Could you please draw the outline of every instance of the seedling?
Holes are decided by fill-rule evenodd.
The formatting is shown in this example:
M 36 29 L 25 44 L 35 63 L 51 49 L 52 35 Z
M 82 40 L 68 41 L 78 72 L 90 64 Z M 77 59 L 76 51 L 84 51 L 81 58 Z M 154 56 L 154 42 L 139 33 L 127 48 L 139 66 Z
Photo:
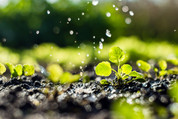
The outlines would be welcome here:
M 150 64 L 142 60 L 138 60 L 136 63 L 139 69 L 143 71 L 144 73 L 144 77 L 148 77 L 150 75 L 149 72 L 149 71 L 151 68 Z
M 80 76 L 81 75 L 72 75 L 72 74 L 68 72 L 64 72 L 62 68 L 61 69 L 60 65 L 56 64 L 51 64 L 46 67 L 48 68 L 46 68 L 49 74 L 48 77 L 53 83 L 57 83 L 60 82 L 61 84 L 65 84 L 72 83 L 79 80 Z
M 0 75 L 3 75 L 6 71 L 6 66 L 5 68 L 4 64 L 0 63 Z
M 160 69 L 159 74 L 159 76 L 163 76 L 167 74 L 168 73 L 166 69 L 167 69 L 167 62 L 164 60 L 160 60 L 158 63 Z
M 104 61 L 98 64 L 95 69 L 96 74 L 102 76 L 109 76 L 112 72 L 112 70 L 115 74 L 118 80 L 119 86 L 123 81 L 123 80 L 128 78 L 130 76 L 137 78 L 141 78 L 142 76 L 142 75 L 135 71 L 132 71 L 132 67 L 128 64 L 125 64 L 120 67 L 121 62 L 125 59 L 125 54 L 122 49 L 121 49 L 118 47 L 112 47 L 109 52 L 109 60 L 113 63 L 114 63 L 118 66 L 118 70 L 117 71 L 112 68 L 111 69 L 111 65 L 110 62 L 106 61 Z
M 10 71 L 11 75 L 11 77 L 18 77 L 20 80 L 20 78 L 22 75 L 29 76 L 33 75 L 35 71 L 34 66 L 32 65 L 23 65 L 23 66 L 20 64 L 19 64 L 15 66 L 14 65 L 10 63 L 6 63 L 6 64 Z

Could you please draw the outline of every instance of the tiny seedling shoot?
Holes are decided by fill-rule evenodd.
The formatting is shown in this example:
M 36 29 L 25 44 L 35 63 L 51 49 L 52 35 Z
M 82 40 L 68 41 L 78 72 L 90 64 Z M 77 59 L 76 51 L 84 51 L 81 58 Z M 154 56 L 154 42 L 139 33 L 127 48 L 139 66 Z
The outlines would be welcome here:
M 128 65 L 130 64 L 125 64 L 121 65 L 121 63 L 125 58 L 125 54 L 122 49 L 121 49 L 118 47 L 112 47 L 109 52 L 109 59 L 112 63 L 116 64 L 118 68 L 117 71 L 115 69 L 111 68 L 111 66 L 110 62 L 106 61 L 104 61 L 98 64 L 95 69 L 96 74 L 102 76 L 109 76 L 112 72 L 112 70 L 115 74 L 117 78 L 118 84 L 115 85 L 121 85 L 125 79 L 126 79 L 130 76 L 135 78 L 133 79 L 141 78 L 143 77 L 142 74 L 139 73 L 135 71 L 132 71 L 132 66 Z M 106 81 L 102 81 L 100 82 L 104 82 Z

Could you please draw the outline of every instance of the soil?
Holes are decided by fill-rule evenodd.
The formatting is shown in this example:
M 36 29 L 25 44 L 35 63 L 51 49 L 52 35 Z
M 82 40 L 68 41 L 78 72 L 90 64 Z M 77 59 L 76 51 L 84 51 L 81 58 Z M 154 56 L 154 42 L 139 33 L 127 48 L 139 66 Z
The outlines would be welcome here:
M 133 81 L 123 86 L 101 85 L 100 84 L 101 77 L 96 77 L 91 71 L 89 74 L 91 80 L 87 83 L 83 83 L 82 79 L 78 82 L 70 84 L 64 85 L 60 85 L 54 84 L 46 79 L 42 74 L 36 74 L 31 77 L 22 76 L 20 80 L 16 78 L 12 78 L 8 81 L 6 77 L 0 77 L 0 119 L 55 119 L 111 119 L 112 115 L 111 106 L 114 101 L 123 97 L 126 97 L 127 101 L 136 103 L 144 105 L 151 107 L 156 104 L 165 108 L 168 112 L 167 118 L 174 117 L 169 111 L 169 105 L 173 103 L 167 91 L 177 78 L 178 80 L 178 75 L 172 75 L 166 76 L 162 79 L 154 79 L 148 78 L 145 82 Z M 157 116 L 156 110 L 153 110 L 155 115 Z M 111 76 L 108 80 L 113 80 Z

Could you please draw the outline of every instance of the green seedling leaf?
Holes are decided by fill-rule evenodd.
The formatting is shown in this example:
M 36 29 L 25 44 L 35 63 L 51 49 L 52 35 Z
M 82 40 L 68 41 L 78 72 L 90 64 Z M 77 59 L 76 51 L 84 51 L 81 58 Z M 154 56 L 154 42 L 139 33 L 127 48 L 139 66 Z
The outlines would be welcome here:
M 14 71 L 13 75 L 14 77 L 21 76 L 23 72 L 22 70 L 23 68 L 21 64 L 19 64 L 14 67 Z
M 100 63 L 96 66 L 95 71 L 97 75 L 104 76 L 109 76 L 112 72 L 111 66 L 109 62 L 105 61 L 104 61 Z
M 158 63 L 161 70 L 166 70 L 167 66 L 167 62 L 164 60 L 160 60 Z
M 124 66 L 123 64 L 121 68 L 122 72 L 122 73 L 126 74 L 130 74 L 132 70 L 132 66 L 131 66 L 128 64 L 124 64 Z
M 24 66 L 23 64 L 23 74 L 26 76 L 31 76 L 35 73 L 35 69 L 33 65 L 29 65 L 25 64 Z
M 112 47 L 109 52 L 109 60 L 114 63 L 118 63 L 117 64 L 121 62 L 119 61 L 123 61 L 125 57 L 125 52 L 124 54 L 123 50 L 118 47 Z
M 61 75 L 62 77 L 63 71 L 63 69 L 59 66 L 61 65 L 55 64 L 51 64 L 49 65 L 48 65 L 46 69 L 47 69 L 47 71 L 49 74 L 48 78 L 53 82 L 55 83 L 59 82 Z
M 6 66 L 5 68 L 4 64 L 0 63 L 0 75 L 4 74 L 6 71 Z
M 158 68 L 154 68 L 154 70 L 153 68 L 154 72 L 158 72 Z
M 6 63 L 6 64 L 10 71 L 11 75 L 15 72 L 14 71 L 15 66 L 14 65 L 10 63 Z
M 164 70 L 165 71 L 160 71 L 159 74 L 161 76 L 163 76 L 167 74 L 168 72 Z
M 67 72 L 65 72 L 65 74 L 64 72 L 60 78 L 60 83 L 63 84 L 72 83 L 78 81 L 80 77 L 80 75 L 72 75 L 71 73 Z
M 107 85 L 111 83 L 109 82 L 105 79 L 101 80 L 100 83 L 102 85 Z
M 143 75 L 135 71 L 133 71 L 128 75 L 130 76 L 138 78 L 143 78 Z
M 147 62 L 140 60 L 139 59 L 136 63 L 139 68 L 143 71 L 148 72 L 151 68 L 150 64 L 147 63 Z
M 174 101 L 178 103 L 178 95 L 177 91 L 178 87 L 178 81 L 175 83 L 174 84 L 170 90 L 169 89 L 169 93 L 171 96 L 172 97 L 176 100 Z
M 127 75 L 125 75 L 121 78 L 124 80 L 130 77 Z

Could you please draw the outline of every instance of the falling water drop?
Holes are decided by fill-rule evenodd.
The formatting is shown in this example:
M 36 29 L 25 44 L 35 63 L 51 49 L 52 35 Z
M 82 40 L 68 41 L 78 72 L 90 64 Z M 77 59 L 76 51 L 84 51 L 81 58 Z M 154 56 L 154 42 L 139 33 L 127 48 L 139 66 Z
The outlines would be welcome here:
M 92 3 L 92 5 L 96 6 L 97 4 L 98 6 L 99 1 L 97 0 L 93 0 Z
M 111 13 L 109 12 L 107 12 L 106 15 L 107 17 L 111 17 Z
M 85 15 L 84 11 L 83 13 L 82 11 L 82 15 Z
M 36 32 L 36 34 L 39 34 L 40 33 L 38 29 Z
M 99 42 L 99 49 L 103 49 L 103 43 L 101 42 Z
M 88 57 L 89 57 L 89 54 L 85 55 Z
M 107 37 L 111 37 L 112 36 L 109 30 L 107 28 L 106 31 L 106 35 Z
M 128 6 L 123 6 L 122 9 L 123 12 L 128 12 L 129 10 Z
M 130 24 L 132 22 L 131 18 L 127 17 L 125 20 L 125 22 L 126 24 Z
M 134 16 L 134 12 L 133 11 L 129 11 L 130 16 Z
M 50 12 L 51 11 L 47 10 L 47 14 L 50 14 Z
M 71 30 L 69 31 L 70 35 L 73 35 L 75 33 L 73 32 L 75 31 Z
M 120 9 L 117 7 L 114 9 L 117 11 Z
M 104 42 L 104 38 L 101 38 L 101 42 Z
M 68 21 L 70 22 L 72 20 L 69 16 Z

